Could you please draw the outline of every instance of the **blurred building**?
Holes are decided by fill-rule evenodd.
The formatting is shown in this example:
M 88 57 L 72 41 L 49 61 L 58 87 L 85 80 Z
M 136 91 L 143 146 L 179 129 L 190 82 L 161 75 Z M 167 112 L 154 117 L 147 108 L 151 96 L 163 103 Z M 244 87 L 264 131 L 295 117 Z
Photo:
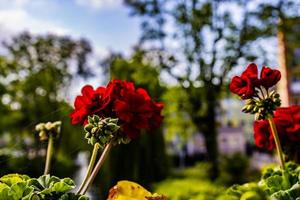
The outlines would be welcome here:
M 230 155 L 236 153 L 240 153 L 244 154 L 246 151 L 246 138 L 243 129 L 243 127 L 236 127 L 224 126 L 219 129 L 218 140 L 218 144 L 219 152 L 222 154 Z M 189 141 L 187 144 L 187 154 L 190 155 L 201 154 L 205 154 L 206 152 L 205 142 L 204 138 L 202 134 L 195 134 Z

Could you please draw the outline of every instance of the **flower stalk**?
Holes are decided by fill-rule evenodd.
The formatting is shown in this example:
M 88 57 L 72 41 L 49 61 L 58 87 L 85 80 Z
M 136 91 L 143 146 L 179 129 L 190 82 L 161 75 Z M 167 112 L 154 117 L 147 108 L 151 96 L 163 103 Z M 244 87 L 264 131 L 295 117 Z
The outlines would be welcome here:
M 276 126 L 273 118 L 272 115 L 268 115 L 267 118 L 268 121 L 270 125 L 271 131 L 273 135 L 276 147 L 276 150 L 279 158 L 280 164 L 282 170 L 285 170 L 285 165 L 284 156 L 281 145 L 278 134 Z
M 58 121 L 54 122 L 40 123 L 35 126 L 35 128 L 38 134 L 40 141 L 44 141 L 48 140 L 48 144 L 46 156 L 46 160 L 45 164 L 44 175 L 45 175 L 49 174 L 51 165 L 51 161 L 53 153 L 53 151 L 54 139 L 58 138 L 59 135 L 61 130 L 61 121 Z
M 96 143 L 94 146 L 92 154 L 88 168 L 88 169 L 87 173 L 84 179 L 77 192 L 77 194 L 81 194 L 80 193 L 83 188 L 83 187 L 86 183 L 91 174 L 95 164 L 98 152 L 100 148 L 101 147 L 99 143 Z
M 111 139 L 109 143 L 107 143 L 101 155 L 101 156 L 92 172 L 82 189 L 79 193 L 80 195 L 84 195 L 90 187 L 93 182 L 99 171 L 103 165 L 110 151 L 112 146 L 113 146 L 113 139 Z
M 44 174 L 45 175 L 49 174 L 51 165 L 51 161 L 53 152 L 53 147 L 54 139 L 52 135 L 50 135 L 48 141 L 47 153 L 46 157 L 46 161 L 45 165 Z

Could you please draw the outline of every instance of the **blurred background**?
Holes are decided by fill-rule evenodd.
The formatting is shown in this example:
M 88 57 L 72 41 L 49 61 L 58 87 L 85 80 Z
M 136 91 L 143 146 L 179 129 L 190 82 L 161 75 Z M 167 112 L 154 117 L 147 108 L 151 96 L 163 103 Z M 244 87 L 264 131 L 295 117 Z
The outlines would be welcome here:
M 133 80 L 137 86 L 147 89 L 154 99 L 165 103 L 163 126 L 159 129 L 150 131 L 128 145 L 121 145 L 113 150 L 89 194 L 94 199 L 105 199 L 109 189 L 119 180 L 125 179 L 138 182 L 150 190 L 165 194 L 173 200 L 215 200 L 230 185 L 259 179 L 260 170 L 264 165 L 276 162 L 272 152 L 266 152 L 256 148 L 253 142 L 252 116 L 241 113 L 242 103 L 238 98 L 230 94 L 228 86 L 231 77 L 242 72 L 249 62 L 280 68 L 282 79 L 277 89 L 281 95 L 283 106 L 300 103 L 300 0 L 114 0 L 0 0 L 0 176 L 9 173 L 25 173 L 37 178 L 43 171 L 46 144 L 40 143 L 34 129 L 36 123 L 59 120 L 63 121 L 61 139 L 55 143 L 55 155 L 52 173 L 60 177 L 71 176 L 78 185 L 85 175 L 92 146 L 88 145 L 81 127 L 71 126 L 69 117 L 75 97 L 80 94 L 81 87 L 88 83 L 96 87 L 104 85 L 111 79 Z

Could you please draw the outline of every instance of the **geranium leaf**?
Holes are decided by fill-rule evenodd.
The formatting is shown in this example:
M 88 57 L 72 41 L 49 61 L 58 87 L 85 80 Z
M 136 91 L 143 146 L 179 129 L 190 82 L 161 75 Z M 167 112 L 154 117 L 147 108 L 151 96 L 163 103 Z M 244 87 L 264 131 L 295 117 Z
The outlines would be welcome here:
M 61 181 L 54 184 L 52 190 L 58 192 L 65 192 L 75 188 L 75 185 L 73 181 L 71 183 L 68 179 L 65 183 L 64 180 Z
M 89 200 L 89 198 L 85 196 L 82 196 L 76 195 L 73 193 L 68 193 L 63 195 L 57 200 Z
M 4 183 L 9 186 L 12 186 L 13 184 L 17 184 L 16 183 L 25 181 L 29 179 L 29 177 L 25 175 L 15 174 L 9 174 L 4 176 L 3 175 L 0 179 L 0 182 Z

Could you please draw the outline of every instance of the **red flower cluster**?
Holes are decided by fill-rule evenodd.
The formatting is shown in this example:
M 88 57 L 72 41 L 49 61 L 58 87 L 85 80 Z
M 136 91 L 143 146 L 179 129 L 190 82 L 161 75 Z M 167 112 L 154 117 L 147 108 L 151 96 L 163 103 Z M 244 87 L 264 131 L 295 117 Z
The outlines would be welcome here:
M 243 99 L 247 99 L 252 98 L 255 94 L 255 87 L 259 87 L 262 86 L 266 88 L 267 89 L 273 86 L 280 80 L 281 76 L 281 75 L 280 71 L 271 69 L 268 67 L 263 66 L 262 71 L 261 69 L 260 79 L 258 79 L 258 69 L 256 64 L 252 63 L 247 66 L 247 67 L 245 71 L 240 75 L 242 76 L 234 76 L 231 82 L 229 87 L 230 91 L 238 95 Z
M 160 115 L 163 108 L 163 104 L 152 101 L 147 91 L 141 88 L 136 88 L 132 82 L 117 80 L 113 80 L 105 87 L 100 87 L 94 90 L 93 87 L 88 85 L 83 87 L 81 96 L 77 96 L 74 105 L 75 109 L 70 115 L 72 125 L 87 123 L 87 117 L 95 114 L 101 117 L 114 117 L 118 118 L 122 129 L 122 133 L 127 135 L 131 139 L 138 137 L 141 129 L 150 129 L 159 127 L 162 121 L 163 117 Z
M 283 146 L 287 145 L 291 145 L 292 142 L 300 142 L 300 106 L 292 106 L 283 108 L 277 108 L 274 114 L 274 119 L 280 140 L 282 142 Z M 259 120 L 254 122 L 254 137 L 256 145 L 261 148 L 269 150 L 273 150 L 275 147 L 274 139 L 271 130 L 270 126 L 267 120 Z

